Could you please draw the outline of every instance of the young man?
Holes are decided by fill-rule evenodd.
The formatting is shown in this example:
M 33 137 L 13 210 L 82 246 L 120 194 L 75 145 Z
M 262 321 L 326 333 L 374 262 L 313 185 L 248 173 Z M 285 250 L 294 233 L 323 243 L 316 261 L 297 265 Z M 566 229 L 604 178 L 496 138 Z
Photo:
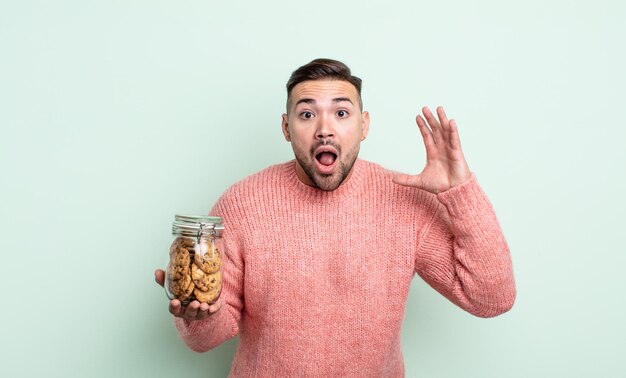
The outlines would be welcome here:
M 436 118 L 427 107 L 416 119 L 427 151 L 426 168 L 416 176 L 396 174 L 377 165 L 357 158 L 361 141 L 367 137 L 370 115 L 362 110 L 361 83 L 342 62 L 319 58 L 293 72 L 288 84 L 287 112 L 282 117 L 282 131 L 294 150 L 295 160 L 268 168 L 233 185 L 221 197 L 210 214 L 225 218 L 223 291 L 220 300 L 211 306 L 194 301 L 184 308 L 176 299 L 169 303 L 180 336 L 191 349 L 202 353 L 239 334 L 241 340 L 231 370 L 231 376 L 352 376 L 361 377 L 404 376 L 404 367 L 400 341 L 401 326 L 410 284 L 415 273 L 452 302 L 476 316 L 493 317 L 510 310 L 516 296 L 509 251 L 492 208 L 463 157 L 455 120 L 448 120 L 443 108 L 438 108 Z M 164 272 L 157 269 L 156 280 L 162 285 Z

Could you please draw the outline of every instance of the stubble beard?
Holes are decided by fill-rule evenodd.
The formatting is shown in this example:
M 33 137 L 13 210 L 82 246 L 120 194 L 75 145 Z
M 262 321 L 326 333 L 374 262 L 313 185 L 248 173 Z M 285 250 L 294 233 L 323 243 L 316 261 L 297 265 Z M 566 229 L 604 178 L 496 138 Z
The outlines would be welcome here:
M 311 148 L 311 151 L 308 156 L 311 156 L 311 160 L 305 161 L 304 154 L 294 149 L 295 157 L 305 173 L 314 184 L 318 188 L 325 191 L 332 191 L 338 188 L 343 183 L 350 173 L 358 156 L 359 150 L 359 145 L 357 145 L 350 150 L 346 152 L 345 159 L 339 160 L 342 155 L 340 147 L 331 142 L 317 144 Z M 321 145 L 325 145 L 327 144 L 331 145 L 339 152 L 336 171 L 331 174 L 322 174 L 316 171 L 315 166 L 315 156 L 313 156 L 313 151 Z

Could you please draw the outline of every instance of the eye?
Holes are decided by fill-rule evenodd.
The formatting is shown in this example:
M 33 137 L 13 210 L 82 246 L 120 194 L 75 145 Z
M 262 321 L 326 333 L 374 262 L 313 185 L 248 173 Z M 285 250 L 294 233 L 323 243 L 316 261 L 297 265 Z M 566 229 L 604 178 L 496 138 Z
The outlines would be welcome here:
M 303 119 L 309 119 L 313 117 L 314 115 L 313 113 L 309 111 L 305 111 L 305 112 L 300 113 L 300 117 Z
M 344 118 L 348 116 L 348 112 L 344 110 L 339 110 L 337 113 L 337 114 L 340 118 Z

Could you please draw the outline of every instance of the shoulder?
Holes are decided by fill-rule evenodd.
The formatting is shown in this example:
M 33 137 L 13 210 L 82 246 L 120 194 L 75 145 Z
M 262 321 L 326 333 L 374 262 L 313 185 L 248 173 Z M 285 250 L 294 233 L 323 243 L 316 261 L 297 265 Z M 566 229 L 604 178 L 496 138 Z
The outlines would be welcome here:
M 367 189 L 368 195 L 378 196 L 382 196 L 381 200 L 385 201 L 388 205 L 396 208 L 396 210 L 403 213 L 417 209 L 422 212 L 434 214 L 440 205 L 440 202 L 435 194 L 416 188 L 403 186 L 393 182 L 393 177 L 400 172 L 385 167 L 379 164 L 363 160 L 359 160 L 364 177 L 363 183 Z
M 391 180 L 396 172 L 386 168 L 381 165 L 380 164 L 361 159 L 356 162 L 361 165 L 361 169 L 368 179 L 380 179 L 384 180 L 388 179 Z
M 248 176 L 236 182 L 226 189 L 219 198 L 214 207 L 214 213 L 221 216 L 225 213 L 229 213 L 242 211 L 251 206 L 254 206 L 262 198 L 273 192 L 282 185 L 285 180 L 285 174 L 293 164 L 293 161 L 272 165 Z
M 232 194 L 243 194 L 248 191 L 255 193 L 260 189 L 269 187 L 281 181 L 285 172 L 288 170 L 290 165 L 294 165 L 292 161 L 269 166 L 236 182 L 224 192 L 225 195 Z

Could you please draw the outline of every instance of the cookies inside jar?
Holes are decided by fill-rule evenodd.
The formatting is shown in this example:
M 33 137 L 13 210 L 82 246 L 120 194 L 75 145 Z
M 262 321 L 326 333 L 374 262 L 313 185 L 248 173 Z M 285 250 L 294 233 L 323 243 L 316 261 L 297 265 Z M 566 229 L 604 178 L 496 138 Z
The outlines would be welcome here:
M 170 247 L 170 260 L 167 268 L 166 289 L 169 299 L 179 299 L 184 305 L 194 300 L 211 304 L 219 298 L 222 286 L 222 258 L 221 253 L 214 238 L 201 238 L 178 236 L 173 241 Z

